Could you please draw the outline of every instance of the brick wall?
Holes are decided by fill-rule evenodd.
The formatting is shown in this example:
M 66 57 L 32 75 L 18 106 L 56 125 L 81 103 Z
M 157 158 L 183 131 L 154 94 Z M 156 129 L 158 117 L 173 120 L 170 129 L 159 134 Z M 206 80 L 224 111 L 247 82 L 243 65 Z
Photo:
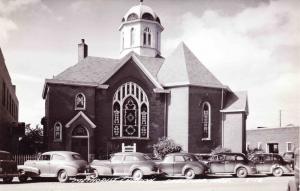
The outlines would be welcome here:
M 279 153 L 281 154 L 287 151 L 287 142 L 292 142 L 295 147 L 299 146 L 299 127 L 283 127 L 279 128 L 263 128 L 259 129 L 247 130 L 247 144 L 252 148 L 257 148 L 259 142 L 260 142 L 263 150 L 267 152 L 267 143 L 278 143 L 279 149 Z

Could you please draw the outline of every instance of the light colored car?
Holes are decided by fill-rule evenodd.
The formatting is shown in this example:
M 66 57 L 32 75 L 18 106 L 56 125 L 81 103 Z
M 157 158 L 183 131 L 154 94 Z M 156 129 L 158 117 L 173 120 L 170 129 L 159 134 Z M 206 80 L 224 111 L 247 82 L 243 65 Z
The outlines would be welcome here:
M 9 152 L 5 151 L 0 151 L 0 178 L 2 178 L 4 183 L 11 183 L 13 179 L 13 177 L 18 177 L 17 164 L 12 158 Z
M 197 159 L 193 154 L 185 153 L 170 153 L 172 154 L 167 154 L 162 161 L 157 161 L 158 167 L 162 174 L 163 175 L 167 177 L 184 177 L 187 179 L 193 179 L 197 176 L 204 176 L 207 170 L 207 166 L 202 162 L 198 160 Z
M 258 173 L 265 174 L 273 174 L 273 175 L 278 177 L 283 175 L 284 174 L 289 174 L 293 173 L 293 170 L 289 163 L 284 160 L 279 154 L 271 153 L 262 153 L 258 154 L 254 154 L 252 158 L 249 159 L 255 164 Z
M 150 157 L 142 153 L 136 152 L 119 152 L 121 153 L 117 153 L 113 154 L 109 160 L 93 160 L 91 164 L 90 164 L 92 168 L 96 170 L 95 173 L 99 176 L 111 176 L 130 177 L 134 179 L 132 180 L 140 180 L 145 176 L 149 176 L 158 174 L 158 169 L 156 165 L 151 159 Z
M 250 175 L 256 174 L 257 172 L 255 165 L 249 160 L 247 158 L 244 154 L 240 153 L 220 153 L 212 155 L 208 163 L 209 170 L 209 174 L 216 174 L 220 173 L 224 174 L 231 174 L 241 178 L 244 178 Z
M 92 170 L 89 166 L 87 162 L 78 153 L 67 151 L 49 151 L 51 152 L 46 152 L 41 155 L 37 160 L 28 160 L 22 165 L 18 165 L 18 170 L 20 174 L 19 178 L 20 182 L 26 182 L 29 176 L 33 179 L 40 178 L 44 178 L 57 177 L 59 182 L 67 182 L 71 177 L 78 178 L 85 178 L 86 176 L 93 175 Z

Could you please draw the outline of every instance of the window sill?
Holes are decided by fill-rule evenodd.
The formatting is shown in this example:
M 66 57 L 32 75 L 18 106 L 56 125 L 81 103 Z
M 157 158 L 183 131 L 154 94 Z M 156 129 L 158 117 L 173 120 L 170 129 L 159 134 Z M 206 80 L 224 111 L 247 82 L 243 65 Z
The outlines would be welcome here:
M 202 138 L 202 141 L 211 141 L 211 138 Z

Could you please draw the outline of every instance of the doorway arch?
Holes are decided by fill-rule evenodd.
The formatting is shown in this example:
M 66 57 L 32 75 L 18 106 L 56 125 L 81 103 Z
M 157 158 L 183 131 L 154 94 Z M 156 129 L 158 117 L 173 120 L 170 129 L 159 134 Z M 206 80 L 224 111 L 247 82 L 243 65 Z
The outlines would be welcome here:
M 72 131 L 71 148 L 72 151 L 81 154 L 82 157 L 86 160 L 88 160 L 89 152 L 89 146 L 90 148 L 89 141 L 89 132 L 87 128 L 81 125 L 77 125 Z

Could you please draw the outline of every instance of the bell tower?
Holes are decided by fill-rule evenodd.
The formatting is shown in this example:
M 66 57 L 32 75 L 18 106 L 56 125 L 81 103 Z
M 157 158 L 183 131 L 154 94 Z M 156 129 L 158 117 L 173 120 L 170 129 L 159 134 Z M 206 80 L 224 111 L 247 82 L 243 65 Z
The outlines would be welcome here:
M 121 48 L 120 53 L 121 58 L 130 52 L 133 51 L 139 55 L 143 56 L 154 57 L 161 55 L 161 33 L 164 29 L 161 24 L 159 18 L 153 10 L 148 6 L 144 5 L 142 0 L 140 0 L 140 4 L 132 7 L 129 10 L 122 19 L 122 22 L 119 28 L 121 38 L 120 41 Z

